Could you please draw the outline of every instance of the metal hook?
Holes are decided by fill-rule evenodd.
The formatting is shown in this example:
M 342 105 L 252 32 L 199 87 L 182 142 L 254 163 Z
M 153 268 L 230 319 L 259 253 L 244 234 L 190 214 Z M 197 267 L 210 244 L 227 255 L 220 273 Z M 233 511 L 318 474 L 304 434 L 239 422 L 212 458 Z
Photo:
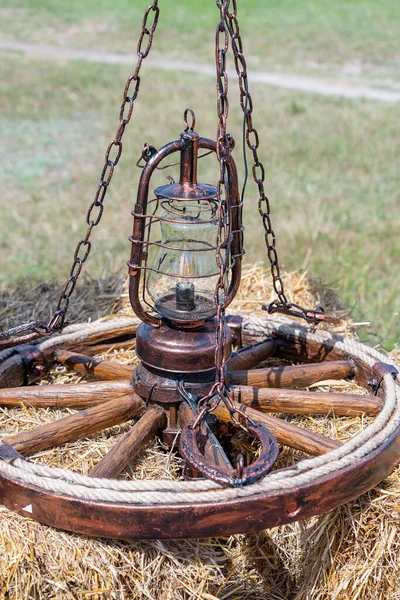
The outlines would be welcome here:
M 272 468 L 278 456 L 278 446 L 275 438 L 269 430 L 264 426 L 258 423 L 254 423 L 254 425 L 249 425 L 248 432 L 260 442 L 261 448 L 260 454 L 257 460 L 247 467 L 244 467 L 244 460 L 238 456 L 236 468 L 229 468 L 225 466 L 213 464 L 207 461 L 199 448 L 198 431 L 187 426 L 181 431 L 180 444 L 180 451 L 182 456 L 189 465 L 204 475 L 209 479 L 231 487 L 247 485 L 266 475 Z
M 185 132 L 189 130 L 193 131 L 195 126 L 196 120 L 195 114 L 194 112 L 191 108 L 187 108 L 184 112 L 184 120 Z M 190 113 L 192 118 L 191 126 L 189 128 L 188 119 L 188 113 Z
M 141 155 L 141 156 L 138 161 L 137 160 L 136 166 L 140 168 L 144 168 L 141 164 L 142 160 L 146 163 L 148 163 L 151 158 L 156 154 L 157 154 L 157 150 L 154 146 L 150 145 L 146 142 L 144 145 Z

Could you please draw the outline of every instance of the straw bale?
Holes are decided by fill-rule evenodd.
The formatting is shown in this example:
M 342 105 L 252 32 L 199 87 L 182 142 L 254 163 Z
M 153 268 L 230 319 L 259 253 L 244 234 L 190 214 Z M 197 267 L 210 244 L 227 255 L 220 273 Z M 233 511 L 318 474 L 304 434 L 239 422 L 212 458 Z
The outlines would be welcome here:
M 121 541 L 94 539 L 49 528 L 0 507 L 0 599 L 17 600 L 145 599 L 164 600 L 214 599 L 247 600 L 400 600 L 400 584 L 398 575 L 400 564 L 400 487 L 397 469 L 373 491 L 323 516 L 257 533 L 216 539 L 184 541 Z M 85 439 L 40 453 L 33 459 L 53 466 L 63 466 L 86 474 L 127 430 L 132 423 L 125 423 Z M 284 275 L 291 299 L 307 306 L 321 303 L 345 317 L 337 330 L 356 336 L 356 330 L 334 291 L 297 272 Z M 153 441 L 123 476 L 127 478 L 180 478 L 182 462 L 176 452 L 163 447 L 160 441 Z M 0 435 L 22 431 L 70 414 L 70 410 L 22 408 L 0 409 Z M 246 270 L 241 290 L 231 310 L 258 310 L 261 304 L 274 298 L 267 271 L 257 266 Z M 292 421 L 340 440 L 345 441 L 363 429 L 370 421 L 364 418 L 291 417 Z M 58 366 L 42 384 L 79 382 L 82 378 Z M 87 317 L 89 307 L 94 307 L 97 301 L 98 283 L 93 281 L 91 292 L 88 286 L 86 299 L 75 314 L 76 318 Z M 18 319 L 30 317 L 40 305 L 40 294 L 36 292 L 36 299 L 24 315 L 23 308 L 10 308 L 7 318 L 12 325 L 17 314 Z M 343 382 L 327 382 L 318 389 L 365 393 L 359 386 Z M 129 364 L 136 363 L 134 351 L 108 351 L 102 356 Z M 291 464 L 303 457 L 302 453 L 285 448 L 279 458 L 278 467 Z M 239 432 L 232 441 L 239 449 L 250 455 L 258 450 Z M 126 290 L 118 301 L 118 310 L 127 313 Z M 114 282 L 115 287 L 108 288 L 106 296 L 117 295 L 120 283 Z M 18 291 L 7 291 L 14 303 L 18 305 Z M 113 298 L 108 297 L 106 310 L 112 311 Z M 3 300 L 0 311 L 7 311 L 7 303 Z M 48 292 L 53 299 L 57 296 L 55 289 Z M 394 350 L 395 358 L 400 359 L 400 350 Z
M 19 281 L 16 285 L 7 287 L 0 283 L 0 330 L 4 330 L 31 320 L 42 320 L 46 324 L 54 312 L 63 284 L 54 280 L 46 283 L 33 280 L 28 277 Z M 102 316 L 111 312 L 123 289 L 123 282 L 120 277 L 110 276 L 95 280 L 88 275 L 83 274 L 79 286 L 75 289 L 68 313 L 68 322 L 95 320 Z

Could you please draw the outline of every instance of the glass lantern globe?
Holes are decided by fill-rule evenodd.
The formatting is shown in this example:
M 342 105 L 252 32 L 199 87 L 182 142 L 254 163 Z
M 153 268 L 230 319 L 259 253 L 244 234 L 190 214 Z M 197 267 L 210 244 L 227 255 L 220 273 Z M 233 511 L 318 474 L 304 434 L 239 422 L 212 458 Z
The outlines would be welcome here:
M 187 200 L 169 199 L 161 198 L 162 214 L 160 215 L 161 241 L 153 245 L 153 254 L 149 258 L 149 270 L 146 282 L 146 289 L 154 304 L 154 308 L 162 317 L 175 321 L 198 321 L 210 318 L 216 314 L 215 293 L 219 272 L 216 262 L 216 252 L 218 231 L 217 204 L 215 199 Z

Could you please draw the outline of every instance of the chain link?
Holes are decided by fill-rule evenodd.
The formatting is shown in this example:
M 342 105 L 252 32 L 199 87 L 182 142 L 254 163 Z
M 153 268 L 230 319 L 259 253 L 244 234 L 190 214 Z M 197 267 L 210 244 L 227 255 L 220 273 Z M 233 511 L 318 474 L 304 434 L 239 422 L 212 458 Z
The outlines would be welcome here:
M 78 242 L 74 254 L 72 265 L 67 279 L 61 291 L 54 314 L 46 325 L 40 324 L 40 332 L 37 331 L 38 326 L 36 322 L 36 330 L 30 327 L 33 332 L 30 339 L 34 339 L 45 333 L 49 334 L 55 331 L 61 331 L 64 325 L 71 296 L 75 288 L 83 267 L 90 254 L 92 245 L 90 239 L 92 230 L 99 225 L 103 215 L 105 198 L 116 167 L 120 159 L 123 148 L 122 140 L 126 127 L 130 121 L 135 101 L 139 93 L 140 85 L 140 69 L 143 61 L 149 54 L 159 17 L 158 0 L 154 0 L 152 4 L 148 6 L 144 14 L 141 31 L 137 47 L 137 53 L 138 57 L 134 73 L 128 79 L 125 85 L 119 115 L 119 124 L 114 138 L 109 144 L 106 150 L 104 164 L 101 172 L 98 186 L 93 199 L 88 209 L 86 217 L 87 230 L 84 238 Z M 0 339 L 9 337 L 7 331 L 0 335 Z M 151 24 L 147 24 L 150 18 L 152 20 Z M 146 46 L 143 50 L 144 43 Z
M 226 343 L 225 304 L 228 292 L 227 285 L 230 266 L 231 254 L 230 250 L 232 234 L 230 225 L 230 198 L 229 181 L 227 175 L 227 165 L 233 145 L 233 139 L 226 129 L 229 111 L 228 90 L 228 77 L 226 69 L 226 57 L 229 47 L 229 34 L 226 24 L 230 0 L 220 1 L 216 0 L 216 4 L 220 11 L 220 20 L 216 29 L 215 46 L 215 53 L 217 84 L 217 101 L 218 125 L 216 145 L 216 151 L 220 166 L 219 179 L 217 186 L 218 222 L 218 230 L 216 256 L 216 261 L 219 272 L 218 282 L 215 291 L 216 317 L 216 349 L 215 353 L 216 375 L 216 381 L 209 394 L 198 401 L 199 412 L 191 427 L 196 428 L 217 405 L 221 401 L 226 405 L 233 421 L 238 427 L 247 430 L 245 423 L 251 423 L 246 415 L 235 409 L 234 403 L 226 384 L 226 370 L 225 349 Z
M 279 311 L 292 316 L 299 316 L 315 326 L 321 321 L 337 322 L 336 318 L 325 315 L 322 306 L 314 309 L 308 309 L 288 301 L 280 270 L 279 259 L 276 244 L 276 236 L 272 224 L 270 203 L 265 191 L 265 168 L 258 155 L 259 141 L 259 135 L 253 124 L 253 102 L 248 87 L 247 64 L 243 52 L 243 44 L 240 34 L 240 29 L 237 14 L 237 0 L 232 0 L 232 11 L 226 10 L 226 27 L 229 32 L 234 58 L 234 62 L 239 84 L 240 104 L 244 115 L 245 125 L 245 137 L 246 143 L 253 156 L 252 175 L 254 181 L 258 188 L 258 209 L 261 216 L 264 229 L 265 240 L 272 279 L 273 287 L 278 299 L 262 307 L 270 313 Z
M 272 226 L 270 211 L 270 203 L 264 189 L 265 175 L 265 168 L 258 155 L 259 141 L 259 135 L 253 124 L 253 102 L 248 87 L 247 64 L 243 52 L 243 43 L 240 34 L 240 29 L 237 14 L 237 0 L 232 0 L 232 10 L 227 13 L 227 28 L 230 34 L 235 66 L 239 81 L 240 103 L 243 112 L 246 125 L 245 140 L 253 156 L 252 177 L 258 188 L 258 209 L 263 222 L 268 258 L 270 263 L 273 287 L 281 305 L 286 308 L 289 304 L 286 295 L 280 271 L 279 260 L 276 247 L 276 236 Z

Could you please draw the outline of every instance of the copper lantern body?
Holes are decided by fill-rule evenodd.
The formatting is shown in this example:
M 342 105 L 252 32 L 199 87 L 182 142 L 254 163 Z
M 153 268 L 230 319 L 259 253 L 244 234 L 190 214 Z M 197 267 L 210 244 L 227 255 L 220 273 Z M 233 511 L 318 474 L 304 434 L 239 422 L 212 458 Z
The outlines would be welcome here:
M 227 307 L 236 295 L 240 282 L 243 247 L 242 205 L 240 200 L 236 167 L 231 156 L 226 163 L 227 188 L 230 194 L 226 199 L 226 217 L 227 243 L 218 246 L 219 227 L 217 189 L 214 185 L 197 183 L 197 163 L 200 149 L 216 154 L 216 142 L 199 136 L 194 130 L 194 114 L 192 127 L 187 126 L 187 110 L 185 116 L 186 127 L 179 140 L 168 143 L 157 151 L 144 153 L 146 163 L 140 179 L 136 205 L 132 213 L 134 218 L 131 257 L 128 264 L 130 278 L 129 289 L 130 301 L 135 313 L 142 321 L 137 333 L 136 352 L 142 363 L 134 373 L 135 390 L 146 400 L 171 403 L 182 400 L 177 384 L 184 379 L 186 390 L 200 396 L 207 394 L 215 380 L 217 339 L 215 318 L 221 292 L 218 286 L 220 271 L 217 258 L 218 254 L 225 264 L 223 310 Z M 149 199 L 152 176 L 163 160 L 180 152 L 180 180 L 155 188 L 153 197 Z M 223 359 L 228 359 L 231 353 L 231 333 L 228 326 L 224 325 Z

